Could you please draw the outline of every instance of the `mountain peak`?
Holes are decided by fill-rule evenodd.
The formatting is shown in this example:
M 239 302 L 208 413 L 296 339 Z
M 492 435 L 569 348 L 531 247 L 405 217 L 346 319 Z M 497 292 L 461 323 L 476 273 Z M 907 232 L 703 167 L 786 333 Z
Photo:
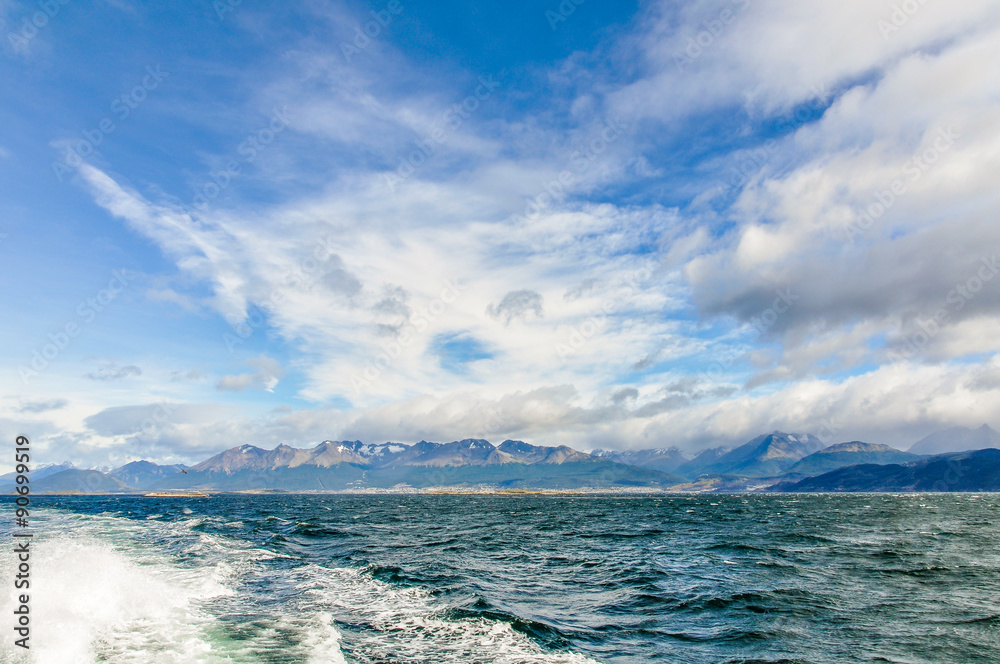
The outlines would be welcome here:
M 507 439 L 500 444 L 497 449 L 498 449 L 504 452 L 528 452 L 537 448 L 536 447 L 523 441 Z
M 489 441 L 482 439 L 465 439 L 456 442 L 461 445 L 465 445 L 471 449 L 477 448 L 484 449 L 495 449 L 493 445 Z
M 719 454 L 719 448 L 704 451 L 695 459 L 679 467 L 678 472 L 693 477 L 704 475 L 734 475 L 750 477 L 766 477 L 779 475 L 803 458 L 823 448 L 823 443 L 811 434 L 776 431 L 756 437 L 744 444 L 723 454 Z
M 109 472 L 108 476 L 117 480 L 128 486 L 140 489 L 146 489 L 158 481 L 178 475 L 186 471 L 187 467 L 181 464 L 167 465 L 160 465 L 144 459 L 127 463 Z

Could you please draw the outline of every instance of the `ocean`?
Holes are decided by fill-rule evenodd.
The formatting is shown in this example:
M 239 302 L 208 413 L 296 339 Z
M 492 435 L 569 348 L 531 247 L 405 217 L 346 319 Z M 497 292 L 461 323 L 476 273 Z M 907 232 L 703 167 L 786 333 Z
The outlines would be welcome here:
M 574 496 L 510 495 L 216 495 L 206 499 L 124 496 L 32 497 L 31 659 L 13 645 L 13 546 L 2 545 L 2 661 L 50 664 L 125 663 L 546 663 L 887 662 L 901 663 L 1000 662 L 1000 496 L 991 494 L 861 495 L 740 495 Z M 12 542 L 13 502 L 5 497 L 0 505 L 0 536 Z

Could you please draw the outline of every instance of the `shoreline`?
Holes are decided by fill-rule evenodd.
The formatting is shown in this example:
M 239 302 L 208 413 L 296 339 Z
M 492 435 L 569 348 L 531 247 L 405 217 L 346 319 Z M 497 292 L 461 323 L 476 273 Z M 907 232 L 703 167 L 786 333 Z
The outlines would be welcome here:
M 547 496 L 606 497 L 629 498 L 679 496 L 687 497 L 704 496 L 753 496 L 776 495 L 784 496 L 827 495 L 951 495 L 959 494 L 976 495 L 1000 494 L 1000 491 L 979 490 L 975 491 L 828 491 L 806 492 L 758 491 L 727 491 L 723 492 L 666 490 L 646 489 L 642 490 L 534 489 L 443 489 L 399 490 L 288 491 L 280 490 L 244 490 L 232 491 L 207 489 L 193 492 L 169 491 L 143 492 L 93 492 L 67 491 L 34 493 L 39 497 L 133 497 L 156 498 L 209 498 L 213 496 L 239 495 L 266 496 L 493 496 Z M 1 494 L 13 499 L 17 494 Z

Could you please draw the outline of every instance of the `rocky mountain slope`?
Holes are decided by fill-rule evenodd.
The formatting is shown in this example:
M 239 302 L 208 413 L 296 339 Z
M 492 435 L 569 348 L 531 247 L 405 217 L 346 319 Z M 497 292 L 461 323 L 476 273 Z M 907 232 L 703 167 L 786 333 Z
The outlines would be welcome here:
M 825 447 L 814 435 L 774 432 L 757 437 L 733 450 L 722 446 L 706 450 L 690 460 L 677 448 L 582 453 L 566 446 L 546 447 L 509 439 L 497 446 L 480 438 L 441 443 L 432 442 L 367 444 L 360 441 L 324 441 L 309 449 L 282 445 L 270 450 L 247 444 L 227 449 L 192 467 L 135 461 L 107 473 L 78 469 L 69 464 L 40 466 L 31 473 L 32 493 L 61 492 L 104 493 L 168 490 L 244 491 L 248 490 L 321 491 L 479 487 L 530 489 L 617 489 L 636 488 L 699 492 L 760 491 L 764 490 L 823 491 L 991 490 L 1000 486 L 1000 451 L 994 449 L 930 456 L 912 454 L 884 445 L 855 441 Z M 991 443 L 997 433 L 986 426 L 976 430 L 950 430 L 926 437 L 910 450 Z M 14 490 L 12 473 L 0 478 L 0 494 Z
M 816 476 L 842 468 L 862 464 L 880 464 L 907 463 L 921 459 L 920 455 L 913 454 L 885 445 L 854 441 L 829 446 L 805 457 L 787 469 L 786 474 L 791 475 Z
M 743 445 L 721 455 L 713 461 L 698 468 L 698 475 L 736 475 L 744 477 L 774 477 L 782 474 L 801 459 L 823 448 L 823 443 L 812 434 L 792 434 L 776 431 L 755 438 Z M 678 471 L 692 478 L 692 469 L 682 466 Z
M 935 456 L 904 464 L 866 464 L 847 467 L 796 482 L 779 485 L 778 490 L 797 492 L 822 492 L 947 491 L 1000 491 L 1000 449 L 987 449 L 970 452 Z
M 127 486 L 140 489 L 145 489 L 166 478 L 182 473 L 188 467 L 181 465 L 160 465 L 144 460 L 131 462 L 112 471 L 107 475 L 118 480 Z
M 238 490 L 337 490 L 368 488 L 387 488 L 404 485 L 418 488 L 487 485 L 514 488 L 592 488 L 642 486 L 663 488 L 683 480 L 679 477 L 646 468 L 639 468 L 591 456 L 564 446 L 547 448 L 509 439 L 497 447 L 482 439 L 467 439 L 443 444 L 422 441 L 413 445 L 395 444 L 367 445 L 358 441 L 326 441 L 308 450 L 283 445 L 269 451 L 247 444 L 229 449 L 191 468 L 187 474 L 164 479 L 152 486 L 157 489 L 188 488 Z

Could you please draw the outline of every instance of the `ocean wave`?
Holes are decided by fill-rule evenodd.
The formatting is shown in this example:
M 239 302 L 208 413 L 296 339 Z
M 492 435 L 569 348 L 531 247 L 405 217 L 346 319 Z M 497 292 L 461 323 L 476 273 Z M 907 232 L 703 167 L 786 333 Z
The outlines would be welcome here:
M 115 515 L 82 515 L 50 510 L 37 522 L 40 534 L 32 544 L 32 657 L 31 662 L 69 664 L 197 664 L 275 662 L 318 664 L 346 664 L 345 649 L 355 663 L 414 662 L 489 664 L 595 664 L 593 660 L 571 652 L 547 650 L 514 625 L 516 619 L 461 614 L 418 585 L 403 587 L 375 578 L 376 568 L 327 568 L 312 563 L 298 566 L 295 558 L 260 548 L 233 535 L 203 532 L 204 517 L 135 520 Z M 20 662 L 12 637 L 5 635 L 0 656 L 2 662 Z M 6 553 L 0 561 L 0 574 L 9 579 L 15 561 Z M 10 616 L 15 600 L 12 593 L 0 599 L 0 610 Z
M 36 663 L 88 664 L 99 661 L 119 664 L 150 661 L 149 656 L 154 652 L 157 663 L 226 662 L 224 657 L 211 657 L 211 646 L 205 639 L 205 629 L 212 618 L 198 607 L 207 598 L 219 597 L 233 592 L 225 584 L 226 571 L 220 568 L 184 569 L 162 563 L 138 562 L 109 544 L 77 534 L 36 538 L 32 543 L 31 597 L 33 622 L 31 652 Z M 0 609 L 4 615 L 12 615 L 14 598 L 12 594 L 2 598 Z M 6 656 L 13 660 L 14 644 L 6 634 L 3 647 Z M 3 562 L 3 578 L 8 578 L 13 562 L 8 556 Z
M 427 590 L 416 587 L 397 587 L 374 578 L 369 571 L 349 568 L 328 568 L 310 564 L 293 571 L 297 590 L 309 599 L 303 601 L 310 612 L 329 611 L 344 625 L 351 628 L 343 647 L 354 662 L 371 663 L 391 661 L 478 664 L 594 664 L 594 660 L 572 652 L 546 650 L 507 621 L 482 617 L 451 617 L 448 607 L 441 605 Z
M 45 664 L 149 664 L 205 664 L 272 661 L 265 640 L 233 638 L 231 626 L 217 607 L 249 605 L 245 583 L 256 574 L 258 563 L 287 558 L 283 555 L 253 547 L 240 539 L 195 531 L 201 519 L 135 521 L 110 515 L 81 516 L 47 509 L 34 520 L 39 532 L 32 542 L 32 625 L 30 659 L 24 658 L 6 633 L 0 651 L 0 661 Z M 281 615 L 271 621 L 263 633 L 291 633 L 292 639 L 278 643 L 289 662 L 344 664 L 339 648 L 340 634 L 328 614 L 315 614 L 290 625 Z M 0 558 L 0 577 L 9 578 L 15 562 L 9 553 Z M 12 593 L 0 597 L 0 611 L 9 616 L 13 610 L 14 597 Z

